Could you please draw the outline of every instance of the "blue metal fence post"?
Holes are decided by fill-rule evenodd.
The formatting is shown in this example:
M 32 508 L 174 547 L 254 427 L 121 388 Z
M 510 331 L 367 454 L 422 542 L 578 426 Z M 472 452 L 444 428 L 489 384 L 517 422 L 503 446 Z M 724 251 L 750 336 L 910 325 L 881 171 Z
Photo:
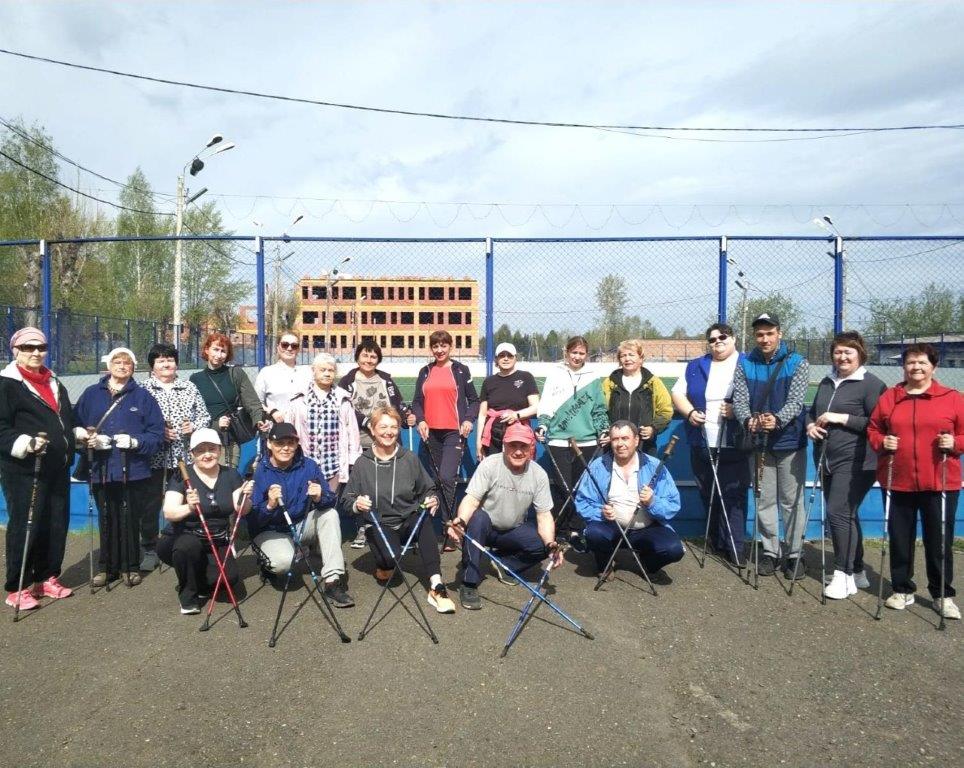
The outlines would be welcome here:
M 265 265 L 264 244 L 261 236 L 257 236 L 255 240 L 256 250 L 256 318 L 257 329 L 256 350 L 256 366 L 260 369 L 266 365 L 265 313 L 266 309 L 265 292 Z
M 727 287 L 728 273 L 727 250 L 727 236 L 721 236 L 719 244 L 718 295 L 718 322 L 723 323 L 727 322 Z
M 839 335 L 844 329 L 844 258 L 843 237 L 836 236 L 834 244 L 834 333 Z
M 493 371 L 494 349 L 494 258 L 492 238 L 487 236 L 485 243 L 486 251 L 485 257 L 486 261 L 486 347 L 485 351 L 487 375 L 492 375 Z
M 51 337 L 52 279 L 50 251 L 46 240 L 41 240 L 39 244 L 40 249 L 41 271 L 41 329 L 49 341 Z

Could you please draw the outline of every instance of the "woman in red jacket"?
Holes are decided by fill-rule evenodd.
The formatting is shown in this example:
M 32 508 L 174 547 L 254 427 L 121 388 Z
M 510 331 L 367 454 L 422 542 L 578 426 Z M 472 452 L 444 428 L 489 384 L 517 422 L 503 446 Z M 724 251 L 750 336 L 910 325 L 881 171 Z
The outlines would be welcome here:
M 954 601 L 952 548 L 955 516 L 961 485 L 961 454 L 964 450 L 964 398 L 959 391 L 943 386 L 933 377 L 938 361 L 938 352 L 931 344 L 909 345 L 902 354 L 904 380 L 882 394 L 870 418 L 868 436 L 872 448 L 881 454 L 876 475 L 882 487 L 886 487 L 889 461 L 893 461 L 889 529 L 891 581 L 894 592 L 886 601 L 887 607 L 900 610 L 914 603 L 913 559 L 918 511 L 921 517 L 928 584 L 934 609 L 948 619 L 961 619 L 961 614 Z M 941 533 L 942 497 L 945 501 L 945 532 Z M 944 597 L 941 601 L 941 573 L 944 577 Z

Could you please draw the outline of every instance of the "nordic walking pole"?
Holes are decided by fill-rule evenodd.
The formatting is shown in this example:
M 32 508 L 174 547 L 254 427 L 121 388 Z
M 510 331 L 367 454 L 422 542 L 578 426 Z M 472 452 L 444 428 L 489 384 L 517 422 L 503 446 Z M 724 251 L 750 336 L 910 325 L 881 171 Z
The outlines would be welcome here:
M 242 516 L 240 512 L 251 497 L 248 493 L 243 493 L 240 498 L 234 521 L 229 539 L 228 546 L 225 552 L 224 564 L 226 564 L 229 553 L 237 559 L 234 553 L 234 544 Z M 214 605 L 222 583 L 226 583 L 223 579 L 220 572 L 210 599 L 205 620 L 199 630 L 203 632 L 209 630 L 210 626 L 210 618 L 212 614 Z M 251 473 L 250 471 L 245 474 L 245 481 L 251 480 Z
M 130 556 L 129 539 L 131 534 L 130 529 L 130 512 L 128 482 L 129 465 L 127 449 L 122 454 L 122 502 L 119 527 L 120 531 L 120 559 L 124 582 L 130 589 L 134 586 L 130 578 Z
M 625 528 L 616 523 L 621 532 L 622 542 L 618 542 L 611 555 L 606 567 L 595 585 L 594 590 L 598 590 L 604 581 L 609 571 L 614 567 L 615 557 L 622 543 L 625 542 L 636 559 L 637 564 L 641 564 L 629 541 L 626 533 L 634 523 L 639 506 Z M 655 486 L 661 475 L 664 467 L 674 450 L 679 438 L 673 435 L 668 442 L 650 480 L 647 485 L 655 491 Z M 657 595 L 655 587 L 644 567 L 643 572 L 655 597 Z M 598 491 L 600 486 L 596 485 Z M 590 474 L 590 478 L 594 480 Z
M 764 454 L 766 441 L 765 435 L 759 432 L 754 434 L 754 470 L 753 481 L 754 503 L 753 553 L 754 565 L 754 590 L 758 590 L 759 584 L 759 546 L 758 542 L 759 526 L 759 503 L 762 496 L 762 479 L 765 462 Z M 760 414 L 754 414 L 751 418 L 755 418 Z
M 33 526 L 42 460 L 46 445 L 35 451 L 33 478 L 30 499 L 28 509 L 24 544 L 18 585 L 17 600 L 15 608 L 14 623 L 19 620 L 24 579 L 29 550 L 30 537 Z M 36 438 L 31 441 L 38 439 L 46 440 L 47 432 L 39 432 Z
M 598 591 L 613 567 L 616 553 L 624 542 L 629 549 L 637 565 L 640 569 L 654 596 L 657 596 L 657 592 L 651 580 L 636 551 L 629 542 L 626 531 L 630 527 L 624 528 L 615 520 L 620 533 L 622 540 L 618 542 L 606 567 L 600 575 L 594 587 L 594 591 Z M 570 450 L 572 450 L 583 465 L 583 474 L 589 478 L 603 502 L 607 500 L 608 495 L 604 492 L 595 478 L 588 470 L 588 465 L 582 452 L 574 438 L 570 438 Z
M 239 627 L 245 629 L 248 625 L 241 613 L 232 588 L 228 579 L 221 559 L 201 507 L 200 503 L 195 505 L 194 510 L 198 517 L 209 545 L 219 573 L 219 580 L 223 580 L 231 602 L 239 621 Z M 185 493 L 193 489 L 184 460 L 178 461 L 178 467 L 185 486 Z M 209 607 L 209 614 L 214 601 L 213 593 Z
M 560 520 L 568 520 L 568 518 L 563 518 L 566 509 L 570 504 L 574 504 L 574 488 L 570 488 L 561 470 L 548 442 L 550 438 L 547 431 L 544 442 L 545 453 L 549 456 L 550 462 L 563 488 L 566 493 L 567 497 L 553 521 L 558 525 Z
M 351 641 L 341 626 L 329 601 L 324 591 L 322 583 L 310 561 L 310 554 L 301 542 L 301 536 L 291 517 L 289 512 L 283 501 L 279 499 L 279 505 L 289 529 L 295 549 L 300 552 L 307 567 L 315 588 L 321 596 L 322 601 L 327 608 L 331 615 L 329 620 L 328 615 L 322 612 L 330 622 L 337 633 L 342 643 L 350 643 Z M 274 628 L 269 643 L 269 647 L 275 647 L 277 636 L 276 632 L 285 596 L 293 571 L 295 563 L 293 557 L 286 579 L 285 589 L 282 595 L 282 599 L 276 619 Z M 304 526 L 307 516 L 301 525 Z
M 889 537 L 888 525 L 891 500 L 891 491 L 893 476 L 894 451 L 887 451 L 888 457 L 888 463 L 886 479 L 884 511 L 884 522 L 881 551 L 881 558 L 879 572 L 879 580 L 876 612 L 874 618 L 879 621 L 881 618 L 881 611 L 883 603 L 883 596 L 882 598 L 884 575 L 884 567 Z
M 368 632 L 369 625 L 391 581 L 394 577 L 395 571 L 399 569 L 401 558 L 406 554 L 410 547 L 415 536 L 419 530 L 427 510 L 423 502 L 420 506 L 421 512 L 408 538 L 402 547 L 401 552 L 396 561 L 389 579 L 385 583 L 361 631 L 358 636 L 358 640 L 363 640 Z M 396 598 L 396 603 L 401 602 L 400 598 Z M 388 550 L 391 554 L 391 549 L 389 545 Z M 394 609 L 394 604 L 389 610 Z M 385 616 L 387 616 L 387 610 Z
M 743 568 L 742 562 L 736 547 L 732 528 L 723 498 L 722 488 L 719 479 L 718 468 L 721 446 L 718 446 L 716 463 L 714 464 L 711 457 L 711 469 L 716 490 L 719 496 L 719 501 L 721 509 L 721 515 L 727 531 L 735 564 L 736 564 L 738 577 L 743 580 L 742 572 Z M 745 583 L 749 586 L 749 568 Z M 703 558 L 704 564 L 706 556 L 704 543 L 704 553 Z
M 716 453 L 715 460 L 706 437 L 707 431 L 704 421 L 703 434 L 707 449 L 714 478 L 714 482 L 711 486 L 711 492 L 707 510 L 707 516 L 702 553 L 702 558 L 699 565 L 702 570 L 705 567 L 708 544 L 708 540 L 713 509 L 714 494 L 719 484 L 717 474 L 723 436 L 723 425 L 721 422 L 718 432 L 716 444 Z M 723 505 L 722 494 L 722 490 L 720 490 L 720 500 L 724 518 L 726 515 Z M 734 547 L 734 555 L 736 558 L 735 547 Z
M 536 604 L 530 614 L 530 609 L 536 601 L 536 597 L 533 593 L 520 612 L 520 615 L 514 628 L 510 633 L 500 654 L 500 658 L 504 658 L 507 654 L 508 650 L 519 635 L 527 622 L 535 613 L 538 609 L 541 603 Z M 545 588 L 552 566 L 551 558 L 547 564 L 539 581 L 535 590 L 541 594 Z
M 595 637 L 583 628 L 580 624 L 570 617 L 546 596 L 540 593 L 536 588 L 532 586 L 518 574 L 507 566 L 504 562 L 470 535 L 462 526 L 452 522 L 447 522 L 445 527 L 456 530 L 455 536 L 463 538 L 501 568 L 505 572 L 514 578 L 519 584 L 571 625 L 585 637 L 591 640 Z
M 937 630 L 944 631 L 946 623 L 945 616 L 945 581 L 947 552 L 946 541 L 946 530 L 947 496 L 946 490 L 947 478 L 947 461 L 950 450 L 942 447 L 941 472 L 941 516 L 940 523 L 941 527 L 940 542 L 941 549 L 940 572 L 941 581 L 940 590 L 940 618 Z M 949 434 L 945 429 L 940 435 Z
M 88 446 L 86 450 L 87 451 L 88 473 L 87 483 L 88 487 L 88 512 L 89 534 L 89 586 L 90 594 L 94 594 L 94 567 L 93 563 L 94 545 L 94 500 L 93 477 L 93 449 Z M 88 431 L 93 430 L 92 426 Z
M 397 557 L 393 551 L 374 507 L 369 510 L 369 515 L 386 550 L 395 563 L 390 577 L 384 586 L 381 594 L 372 611 L 369 621 L 373 615 L 381 598 L 389 588 L 389 584 L 396 573 L 400 575 L 406 589 L 396 602 L 400 603 L 405 596 L 411 594 L 419 614 L 424 622 L 432 642 L 437 645 L 439 641 L 433 630 L 419 600 L 415 597 L 410 584 L 401 568 L 401 558 L 405 553 L 424 517 L 426 509 L 423 504 L 421 513 L 405 545 Z M 358 637 L 359 641 L 363 639 L 368 625 L 366 621 L 366 625 Z
M 821 558 L 821 604 L 826 606 L 826 596 L 823 590 L 825 583 L 826 570 L 825 565 L 825 504 L 822 497 L 823 486 L 822 479 L 823 466 L 829 440 L 825 437 L 822 444 L 817 465 L 817 472 L 805 510 L 805 520 L 803 530 L 803 537 L 801 541 L 801 550 L 794 564 L 794 570 L 790 580 L 788 596 L 792 596 L 793 589 L 796 582 L 796 577 L 802 557 L 802 548 L 818 489 L 821 494 L 821 531 L 822 535 Z

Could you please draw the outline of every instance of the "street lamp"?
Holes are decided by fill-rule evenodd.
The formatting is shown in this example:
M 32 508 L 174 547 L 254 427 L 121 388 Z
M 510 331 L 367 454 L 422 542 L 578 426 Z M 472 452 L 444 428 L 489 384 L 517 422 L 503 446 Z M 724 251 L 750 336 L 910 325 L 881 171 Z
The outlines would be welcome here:
M 187 205 L 195 201 L 207 191 L 206 187 L 188 198 L 185 183 L 185 174 L 195 176 L 204 168 L 205 164 L 202 158 L 208 158 L 225 151 L 232 149 L 236 146 L 233 142 L 224 142 L 222 134 L 215 134 L 201 151 L 188 163 L 183 168 L 177 180 L 175 235 L 175 248 L 173 306 L 174 346 L 179 350 L 181 331 L 182 258 L 182 242 L 180 238 L 182 233 L 184 212 Z
M 331 309 L 331 295 L 333 287 L 337 284 L 339 278 L 332 279 L 333 276 L 337 276 L 339 272 L 339 268 L 351 260 L 352 256 L 346 256 L 333 268 L 326 273 L 326 300 L 325 323 L 325 351 L 330 353 L 329 345 L 330 341 Z
M 835 261 L 835 293 L 840 292 L 839 302 L 835 302 L 835 326 L 834 331 L 842 330 L 846 325 L 846 298 L 847 292 L 845 251 L 843 245 L 843 237 L 830 218 L 826 216 L 813 218 L 812 223 L 824 230 L 834 234 L 834 250 L 826 253 Z M 836 269 L 838 257 L 839 259 L 839 270 Z M 839 316 L 839 329 L 837 320 Z
M 742 293 L 741 306 L 741 351 L 745 353 L 746 349 L 748 304 L 748 293 L 750 289 L 750 282 L 735 260 L 731 258 L 727 258 L 727 263 L 733 266 L 737 267 L 739 279 L 735 280 L 736 286 L 741 289 Z

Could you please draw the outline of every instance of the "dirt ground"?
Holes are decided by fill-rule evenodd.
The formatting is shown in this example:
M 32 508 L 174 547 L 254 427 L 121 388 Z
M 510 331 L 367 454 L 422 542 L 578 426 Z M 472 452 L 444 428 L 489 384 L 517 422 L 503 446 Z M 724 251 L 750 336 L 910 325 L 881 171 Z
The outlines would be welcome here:
M 218 604 L 210 632 L 199 633 L 202 616 L 181 617 L 177 609 L 173 571 L 153 572 L 141 586 L 89 594 L 86 537 L 71 536 L 63 581 L 78 589 L 74 598 L 47 604 L 14 625 L 10 608 L 0 627 L 0 765 L 7 766 L 432 766 L 860 766 L 963 765 L 964 743 L 961 621 L 940 632 L 926 591 L 908 611 L 888 611 L 875 622 L 876 573 L 871 575 L 872 589 L 844 602 L 819 603 L 819 550 L 808 549 L 808 576 L 789 597 L 781 580 L 765 578 L 756 592 L 712 558 L 702 571 L 690 548 L 682 563 L 666 569 L 674 581 L 650 595 L 638 575 L 621 569 L 616 580 L 593 593 L 589 556 L 574 555 L 552 578 L 554 601 L 596 636 L 587 641 L 542 607 L 503 660 L 498 655 L 528 593 L 487 578 L 481 588 L 484 610 L 428 617 L 441 642 L 437 645 L 398 607 L 361 642 L 356 638 L 378 594 L 370 554 L 345 548 L 356 607 L 336 613 L 353 642 L 343 645 L 311 601 L 303 588 L 292 594 L 283 618 L 291 618 L 273 650 L 267 644 L 280 595 L 273 587 L 261 585 L 250 553 L 241 558 L 247 596 L 241 607 L 249 626 L 242 631 L 228 605 Z M 456 578 L 456 554 L 442 559 L 446 578 Z M 875 573 L 878 551 L 868 552 Z

